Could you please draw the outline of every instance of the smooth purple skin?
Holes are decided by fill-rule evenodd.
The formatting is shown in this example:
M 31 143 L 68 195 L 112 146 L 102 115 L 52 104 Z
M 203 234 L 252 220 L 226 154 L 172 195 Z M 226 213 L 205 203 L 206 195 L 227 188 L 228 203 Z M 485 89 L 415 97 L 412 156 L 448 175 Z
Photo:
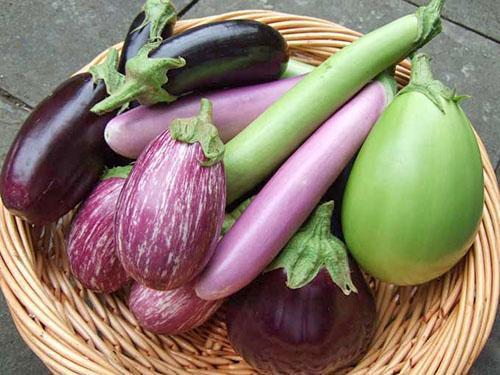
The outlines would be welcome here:
M 69 263 L 74 276 L 81 282 L 83 286 L 91 290 L 104 293 L 110 293 L 118 290 L 127 282 L 129 278 L 117 256 L 116 251 L 114 233 L 114 217 L 118 198 L 126 179 L 116 177 L 107 179 L 99 183 L 81 206 L 72 224 L 67 248 Z
M 208 301 L 198 298 L 194 292 L 192 283 L 183 286 L 177 289 L 166 291 L 159 291 L 147 288 L 135 282 L 132 287 L 129 299 L 129 308 L 136 318 L 140 326 L 147 330 L 157 334 L 167 334 L 171 335 L 185 332 L 195 328 L 206 322 L 217 310 L 223 302 L 223 300 L 215 301 Z
M 199 103 L 201 98 L 208 98 L 213 104 L 213 122 L 219 130 L 219 134 L 224 144 L 239 133 L 285 93 L 298 83 L 302 77 L 295 77 L 275 81 L 231 89 L 210 91 L 199 95 L 192 95 L 182 98 L 171 104 L 160 104 L 153 106 L 140 106 L 114 118 L 107 125 L 105 131 L 105 139 L 109 146 L 117 153 L 126 157 L 136 159 L 149 142 L 167 129 L 174 119 L 193 117 L 199 112 Z
M 199 279 L 195 289 L 198 297 L 209 300 L 224 298 L 236 292 L 254 280 L 275 257 L 312 212 L 324 194 L 359 148 L 385 107 L 387 99 L 386 92 L 382 84 L 376 81 L 367 86 L 321 126 L 280 168 L 259 193 L 230 230 L 219 243 L 214 255 Z
M 163 290 L 175 289 L 194 279 L 203 269 L 212 255 L 219 236 L 224 218 L 225 198 L 225 178 L 223 166 L 221 162 L 209 167 L 201 166 L 200 161 L 205 159 L 199 143 L 189 144 L 174 141 L 167 130 L 156 138 L 140 156 L 128 178 L 119 198 L 116 219 L 116 237 L 118 254 L 126 271 L 138 282 L 152 289 Z
M 5 159 L 0 179 L 0 192 L 3 203 L 11 212 L 35 224 L 47 224 L 55 221 L 75 207 L 90 191 L 101 175 L 107 150 L 111 151 L 105 142 L 103 136 L 105 125 L 116 113 L 98 116 L 90 112 L 90 108 L 105 97 L 106 91 L 103 82 L 94 85 L 91 74 L 82 73 L 68 79 L 58 87 L 34 109 L 19 131 Z
M 252 366 L 264 374 L 326 374 L 355 364 L 366 352 L 374 333 L 376 314 L 374 299 L 358 268 L 351 262 L 352 280 L 359 292 L 346 296 L 333 282 L 324 268 L 308 285 L 294 291 L 286 286 L 286 274 L 282 268 L 261 275 L 254 282 L 237 294 L 231 297 L 227 305 L 226 322 L 230 341 L 234 349 Z

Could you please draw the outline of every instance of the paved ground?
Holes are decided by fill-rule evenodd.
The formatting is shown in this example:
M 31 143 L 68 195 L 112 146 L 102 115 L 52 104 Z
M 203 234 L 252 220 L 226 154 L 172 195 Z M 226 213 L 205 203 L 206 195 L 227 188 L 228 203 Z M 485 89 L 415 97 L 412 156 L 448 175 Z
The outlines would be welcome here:
M 130 20 L 140 8 L 142 0 L 85 0 L 34 0 L 27 2 L 0 0 L 0 163 L 20 125 L 34 105 L 47 95 L 56 85 L 106 47 L 122 39 Z M 445 32 L 424 49 L 434 56 L 433 68 L 437 77 L 462 92 L 472 96 L 463 106 L 485 143 L 499 176 L 500 144 L 500 109 L 498 99 L 500 79 L 498 65 L 500 58 L 500 3 L 496 0 L 448 0 L 444 12 Z M 246 1 L 212 0 L 176 0 L 177 8 L 185 13 L 186 18 L 199 17 L 238 9 L 263 8 L 326 18 L 363 32 L 367 32 L 391 20 L 415 10 L 415 6 L 428 0 L 250 0 Z M 14 328 L 3 299 L 0 293 L 0 374 L 42 374 L 48 372 L 41 363 L 22 342 Z M 498 323 L 493 335 L 473 370 L 473 374 L 500 374 L 500 328 Z

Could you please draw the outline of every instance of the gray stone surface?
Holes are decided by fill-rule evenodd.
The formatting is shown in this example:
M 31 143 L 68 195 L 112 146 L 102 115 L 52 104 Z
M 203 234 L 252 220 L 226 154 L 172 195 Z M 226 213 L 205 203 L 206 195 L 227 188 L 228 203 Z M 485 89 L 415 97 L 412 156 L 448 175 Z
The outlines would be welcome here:
M 498 44 L 444 20 L 444 32 L 422 49 L 433 56 L 433 69 L 435 76 L 448 85 L 457 88 L 459 92 L 471 95 L 471 99 L 463 102 L 464 109 L 485 143 L 494 167 L 500 158 L 500 108 L 497 104 L 499 78 L 498 61 L 500 61 L 500 48 Z M 359 6 L 353 6 L 353 0 L 293 0 L 285 2 L 281 0 L 256 0 L 234 1 L 230 3 L 217 0 L 200 0 L 196 7 L 187 13 L 186 17 L 200 17 L 239 9 L 269 9 L 324 18 L 365 33 L 377 28 L 394 19 L 415 11 L 415 6 L 400 0 L 360 0 L 356 2 Z M 450 0 L 446 3 L 450 5 L 462 0 Z
M 131 21 L 140 10 L 144 0 L 67 0 L 48 1 L 42 0 L 22 1 L 0 0 L 0 87 L 33 106 L 42 99 L 63 80 L 89 62 L 100 52 L 123 39 Z M 191 1 L 185 0 L 173 0 L 178 10 L 183 8 Z
M 443 10 L 443 16 L 447 18 L 451 21 L 467 27 L 500 42 L 500 3 L 496 0 L 447 0 Z M 409 2 L 421 5 L 426 4 L 429 0 L 404 0 Z
M 49 372 L 43 364 L 22 340 L 17 331 L 11 318 L 10 313 L 5 304 L 5 300 L 3 295 L 0 291 L 0 374 L 6 375 L 43 374 L 48 374 Z
M 0 166 L 2 163 L 6 153 L 19 128 L 19 124 L 22 123 L 29 113 L 28 110 L 12 101 L 0 96 Z

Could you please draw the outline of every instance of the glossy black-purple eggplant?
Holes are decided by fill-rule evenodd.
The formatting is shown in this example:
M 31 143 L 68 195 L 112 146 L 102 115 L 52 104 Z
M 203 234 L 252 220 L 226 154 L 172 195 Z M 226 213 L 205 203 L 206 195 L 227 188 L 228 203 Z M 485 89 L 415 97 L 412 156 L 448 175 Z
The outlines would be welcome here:
M 234 348 L 251 365 L 263 374 L 299 374 L 324 375 L 354 365 L 366 351 L 374 333 L 376 313 L 374 298 L 359 269 L 354 262 L 349 262 L 344 245 L 330 233 L 330 218 L 333 211 L 332 201 L 321 205 L 285 248 L 268 271 L 259 276 L 254 282 L 229 299 L 226 320 L 229 338 Z
M 147 0 L 142 11 L 137 15 L 131 24 L 127 33 L 122 49 L 118 66 L 118 71 L 125 74 L 125 64 L 131 58 L 137 55 L 138 51 L 150 40 L 155 40 L 159 38 L 166 39 L 172 35 L 176 19 L 176 14 L 175 9 L 170 0 Z
M 74 76 L 64 82 L 34 109 L 19 131 L 4 161 L 0 179 L 0 192 L 3 204 L 12 212 L 35 224 L 45 224 L 55 221 L 73 208 L 90 190 L 99 178 L 103 170 L 105 154 L 108 148 L 103 137 L 105 125 L 116 113 L 99 116 L 90 112 L 90 108 L 106 96 L 106 88 L 102 80 L 95 85 L 91 73 L 83 73 Z
M 281 34 L 270 26 L 251 20 L 229 20 L 201 25 L 165 40 L 160 44 L 152 44 L 147 46 L 127 64 L 127 72 L 126 83 L 114 94 L 92 109 L 97 113 L 104 113 L 119 107 L 137 98 L 141 104 L 150 105 L 162 101 L 174 101 L 176 97 L 193 91 L 246 85 L 278 79 L 285 70 L 289 57 L 288 46 Z

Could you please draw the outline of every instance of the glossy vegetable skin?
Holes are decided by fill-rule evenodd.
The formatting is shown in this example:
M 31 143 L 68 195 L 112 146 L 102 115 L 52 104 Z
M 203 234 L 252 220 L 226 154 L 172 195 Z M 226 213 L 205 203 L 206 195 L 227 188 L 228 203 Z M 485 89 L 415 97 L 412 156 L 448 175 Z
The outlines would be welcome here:
M 159 334 L 178 334 L 198 327 L 210 318 L 222 304 L 224 300 L 214 301 L 207 301 L 199 299 L 194 292 L 192 282 L 177 289 L 165 291 L 159 291 L 147 288 L 135 282 L 132 288 L 129 299 L 129 308 L 136 318 L 140 326 L 149 331 Z
M 136 158 L 151 140 L 167 129 L 174 119 L 195 115 L 199 107 L 199 102 L 202 97 L 208 98 L 213 104 L 213 118 L 223 142 L 227 142 L 242 130 L 288 90 L 300 81 L 301 77 L 286 79 L 248 86 L 210 91 L 199 95 L 192 95 L 182 98 L 171 104 L 162 103 L 154 106 L 140 106 L 116 117 L 109 122 L 105 130 L 105 139 L 109 146 L 116 152 L 129 158 Z
M 126 182 L 119 199 L 116 218 L 116 238 L 119 257 L 126 271 L 138 282 L 152 289 L 163 290 L 175 289 L 194 279 L 202 270 L 212 255 L 219 237 L 224 218 L 225 200 L 225 179 L 223 166 L 219 159 L 210 160 L 208 156 L 214 156 L 204 146 L 214 147 L 218 140 L 214 137 L 194 143 L 190 142 L 177 135 L 176 129 L 184 130 L 193 125 L 192 132 L 186 132 L 190 136 L 199 131 L 205 135 L 211 131 L 218 138 L 210 119 L 211 108 L 208 101 L 203 102 L 200 115 L 193 118 L 174 121 L 169 129 L 152 141 L 138 159 Z
M 287 44 L 278 31 L 260 22 L 249 20 L 232 20 L 212 23 L 196 27 L 167 40 L 149 56 L 153 58 L 174 57 L 182 56 L 186 61 L 186 65 L 179 69 L 174 69 L 168 73 L 169 80 L 165 86 L 166 90 L 174 95 L 180 95 L 195 90 L 212 89 L 230 86 L 237 86 L 246 85 L 278 79 L 285 70 L 289 58 Z
M 150 36 L 151 28 L 151 23 L 147 23 L 144 25 L 146 18 L 145 12 L 143 11 L 137 15 L 131 24 L 126 36 L 121 52 L 118 68 L 118 72 L 125 73 L 125 63 L 131 58 L 137 55 L 138 51 L 147 43 Z M 166 24 L 160 34 L 163 39 L 166 39 L 172 35 L 176 19 L 174 16 L 171 21 Z
M 73 275 L 87 288 L 94 291 L 105 293 L 109 293 L 119 290 L 127 281 L 129 277 L 122 266 L 117 256 L 116 251 L 114 232 L 114 220 L 118 198 L 125 181 L 123 177 L 113 177 L 101 181 L 93 190 L 89 196 L 82 204 L 72 224 L 69 236 L 67 249 L 69 262 Z
M 362 268 L 380 280 L 400 285 L 412 285 L 426 282 L 443 274 L 459 261 L 466 252 L 473 241 L 483 211 L 483 173 L 480 153 L 470 122 L 458 104 L 462 98 L 432 78 L 427 59 L 424 55 L 417 55 L 412 61 L 413 69 L 410 84 L 399 94 L 374 127 L 362 148 L 354 164 L 346 189 L 342 212 L 342 223 L 346 241 L 353 255 Z
M 289 58 L 287 45 L 280 33 L 271 27 L 256 21 L 248 20 L 231 20 L 204 24 L 164 40 L 159 46 L 148 46 L 153 51 L 143 54 L 139 53 L 138 58 L 131 60 L 127 67 L 127 77 L 126 84 L 114 94 L 93 108 L 93 112 L 100 113 L 109 111 L 137 98 L 141 104 L 151 105 L 163 101 L 171 102 L 178 96 L 197 91 L 254 84 L 278 79 L 285 70 Z M 165 65 L 152 62 L 156 61 L 164 61 Z M 146 69 L 146 64 L 152 64 Z
M 375 305 L 370 291 L 357 267 L 351 264 L 351 279 L 359 291 L 346 296 L 339 287 L 334 284 L 328 272 L 324 269 L 307 285 L 299 289 L 291 289 L 286 285 L 287 277 L 285 271 L 281 268 L 262 274 L 251 284 L 237 294 L 231 297 L 227 305 L 226 321 L 230 342 L 237 352 L 251 365 L 264 374 L 326 374 L 356 363 L 364 353 L 374 333 Z
M 200 277 L 196 286 L 197 295 L 205 299 L 219 299 L 230 295 L 247 285 L 260 274 L 286 244 L 311 213 L 327 190 L 357 151 L 387 104 L 392 100 L 395 88 L 394 79 L 385 75 L 380 79 L 368 85 L 348 103 L 321 126 L 280 168 L 259 192 L 231 229 L 220 241 L 214 255 Z
M 103 138 L 105 125 L 116 114 L 112 113 L 104 116 L 98 116 L 90 112 L 90 108 L 106 96 L 106 87 L 101 81 L 95 85 L 90 73 L 82 73 L 68 79 L 34 109 L 19 131 L 4 161 L 0 181 L 0 191 L 3 203 L 13 213 L 35 224 L 45 224 L 55 221 L 74 207 L 91 189 L 98 180 L 103 170 L 105 156 L 109 149 Z

